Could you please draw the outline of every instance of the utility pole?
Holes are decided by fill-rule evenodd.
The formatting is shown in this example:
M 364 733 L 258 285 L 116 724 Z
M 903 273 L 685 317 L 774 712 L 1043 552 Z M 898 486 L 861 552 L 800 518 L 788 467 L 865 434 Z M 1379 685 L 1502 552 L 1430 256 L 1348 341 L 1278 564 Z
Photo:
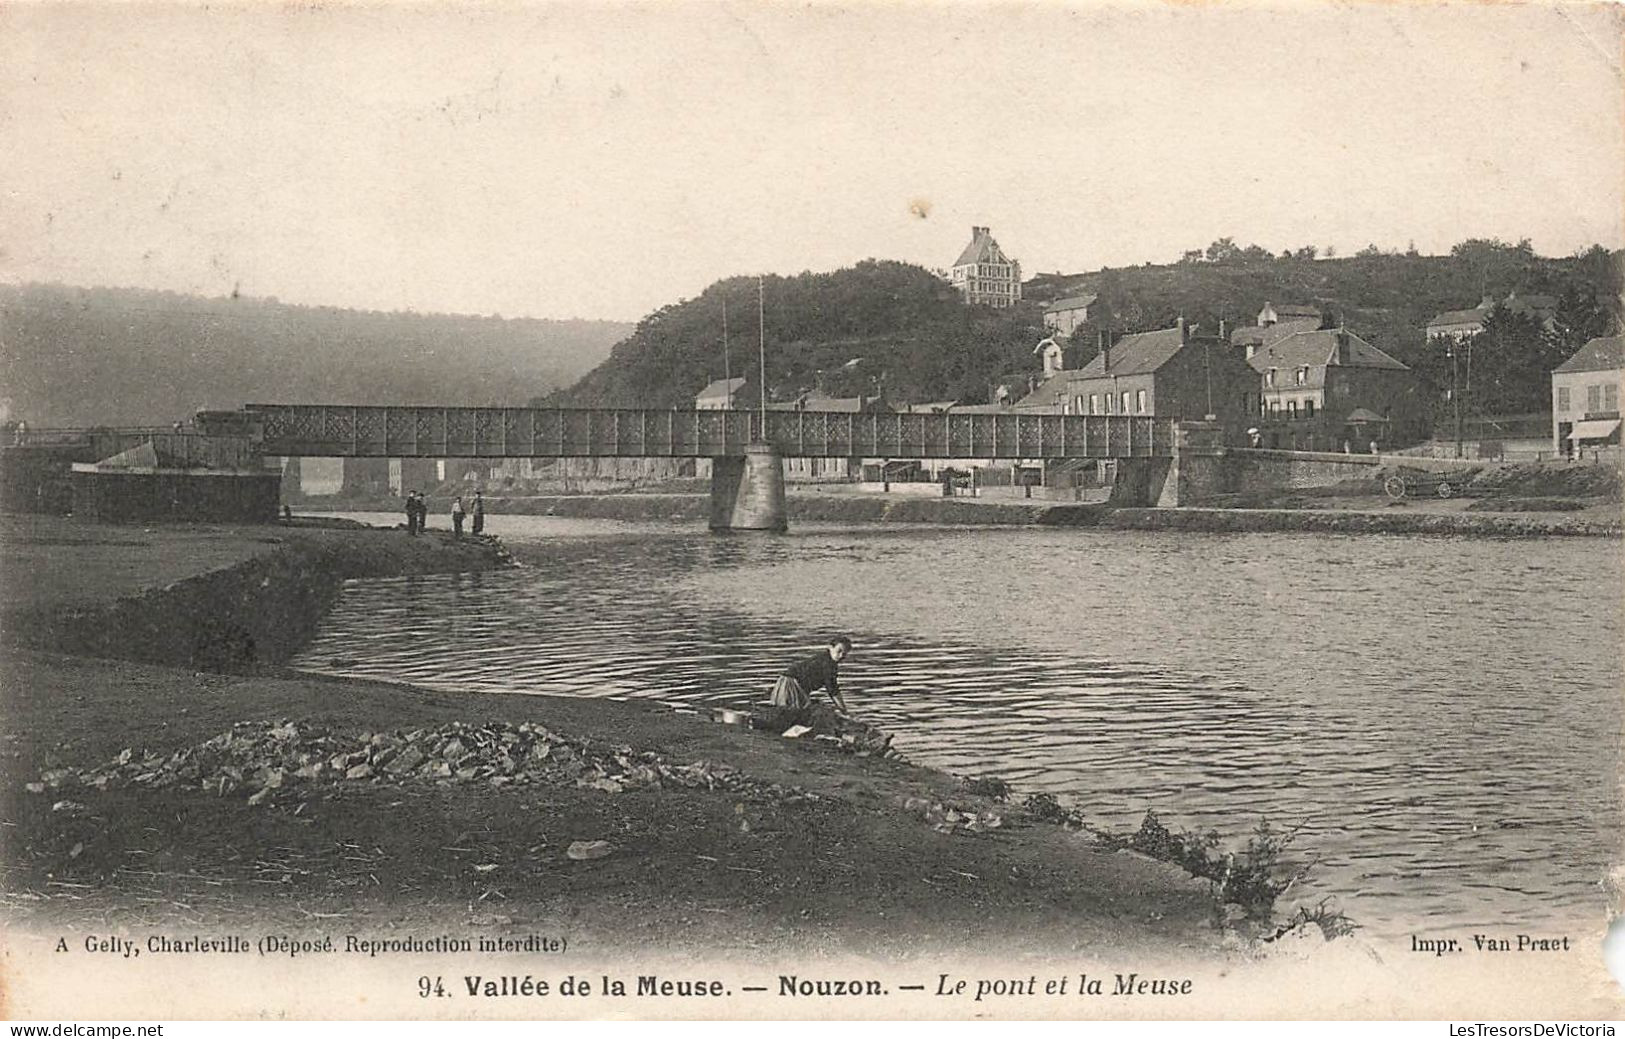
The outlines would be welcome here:
M 767 399 L 766 388 L 767 376 L 765 362 L 765 315 L 763 277 L 759 274 L 758 280 L 759 342 L 760 392 L 761 426 L 763 440 L 766 441 L 766 407 Z
M 731 370 L 729 356 L 728 331 L 728 313 L 726 295 L 722 301 L 722 333 L 725 377 L 724 381 L 727 406 L 730 411 L 734 405 L 734 395 L 731 383 Z

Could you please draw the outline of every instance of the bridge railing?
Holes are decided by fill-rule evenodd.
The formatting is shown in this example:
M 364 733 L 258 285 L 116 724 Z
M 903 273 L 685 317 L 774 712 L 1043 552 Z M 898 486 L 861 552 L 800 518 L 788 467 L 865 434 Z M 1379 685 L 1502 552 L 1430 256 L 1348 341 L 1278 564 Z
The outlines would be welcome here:
M 718 457 L 742 454 L 746 445 L 763 439 L 788 457 L 964 458 L 1165 457 L 1173 453 L 1174 420 L 1145 416 L 1091 416 L 1031 413 L 959 414 L 860 413 L 775 410 L 575 409 L 451 408 L 321 405 L 248 405 L 243 413 L 259 435 L 263 452 L 274 455 L 388 457 Z

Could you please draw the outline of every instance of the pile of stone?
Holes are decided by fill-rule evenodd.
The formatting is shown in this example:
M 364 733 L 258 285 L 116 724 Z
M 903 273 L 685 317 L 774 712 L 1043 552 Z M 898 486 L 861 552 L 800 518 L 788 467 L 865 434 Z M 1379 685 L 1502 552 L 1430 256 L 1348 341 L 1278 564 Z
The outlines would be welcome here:
M 126 748 L 114 760 L 94 769 L 51 769 L 26 788 L 35 793 L 80 787 L 102 790 L 128 788 L 201 790 L 218 796 L 244 796 L 250 805 L 307 799 L 313 790 L 361 784 L 429 783 L 437 785 L 482 784 L 494 787 L 545 785 L 586 787 L 612 793 L 647 787 L 703 788 L 787 803 L 817 799 L 801 789 L 753 780 L 730 766 L 702 761 L 674 765 L 655 753 L 567 738 L 535 724 L 446 725 L 403 732 L 344 734 L 294 722 L 241 724 L 202 743 L 164 755 Z

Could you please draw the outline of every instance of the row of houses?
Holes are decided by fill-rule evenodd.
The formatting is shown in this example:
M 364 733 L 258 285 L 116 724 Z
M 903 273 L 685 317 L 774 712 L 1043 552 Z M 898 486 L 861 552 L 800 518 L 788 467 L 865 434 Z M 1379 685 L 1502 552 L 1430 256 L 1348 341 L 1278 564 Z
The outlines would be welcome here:
M 1013 410 L 1092 414 L 1132 414 L 1219 421 L 1236 441 L 1243 436 L 1260 446 L 1315 450 L 1360 449 L 1420 439 L 1428 433 L 1429 407 L 1420 383 L 1408 367 L 1346 328 L 1321 329 L 1322 314 L 1314 307 L 1264 305 L 1255 324 L 1226 336 L 1206 334 L 1182 321 L 1173 328 L 1134 334 L 1107 345 L 1083 367 L 1069 372 L 1062 367 L 1067 334 L 1058 330 L 1070 321 L 1087 322 L 1088 296 L 1062 302 L 1062 320 L 1050 322 L 1051 334 L 1034 349 L 1042 356 L 1043 382 L 1012 405 Z
M 1047 314 L 1062 314 L 1035 348 L 1040 370 L 1022 384 L 1001 388 L 993 404 L 964 405 L 950 401 L 897 405 L 878 396 L 840 398 L 811 393 L 767 405 L 771 409 L 865 413 L 873 411 L 1012 412 L 1134 416 L 1218 421 L 1234 443 L 1302 450 L 1359 451 L 1415 444 L 1431 436 L 1432 399 L 1412 369 L 1347 328 L 1322 328 L 1323 315 L 1315 306 L 1264 304 L 1254 324 L 1221 336 L 1180 321 L 1173 327 L 1128 335 L 1108 344 L 1079 369 L 1064 366 L 1070 333 L 1086 322 L 1093 297 L 1081 296 L 1057 302 Z M 1578 444 L 1619 442 L 1620 338 L 1595 339 L 1553 373 L 1552 449 L 1565 452 Z M 759 392 L 743 378 L 714 381 L 694 398 L 697 409 L 750 406 Z

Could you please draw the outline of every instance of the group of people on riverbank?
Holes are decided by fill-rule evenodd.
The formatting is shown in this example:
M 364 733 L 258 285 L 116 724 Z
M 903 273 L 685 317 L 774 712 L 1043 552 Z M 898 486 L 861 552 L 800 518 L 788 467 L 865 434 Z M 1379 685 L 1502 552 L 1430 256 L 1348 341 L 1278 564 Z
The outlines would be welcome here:
M 476 492 L 471 503 L 466 508 L 462 496 L 455 497 L 450 508 L 454 537 L 462 538 L 464 530 L 465 518 L 472 516 L 472 533 L 479 536 L 484 532 L 485 508 L 482 492 Z M 427 500 L 421 492 L 415 490 L 408 493 L 404 505 L 408 534 L 415 536 L 426 529 L 428 511 Z

